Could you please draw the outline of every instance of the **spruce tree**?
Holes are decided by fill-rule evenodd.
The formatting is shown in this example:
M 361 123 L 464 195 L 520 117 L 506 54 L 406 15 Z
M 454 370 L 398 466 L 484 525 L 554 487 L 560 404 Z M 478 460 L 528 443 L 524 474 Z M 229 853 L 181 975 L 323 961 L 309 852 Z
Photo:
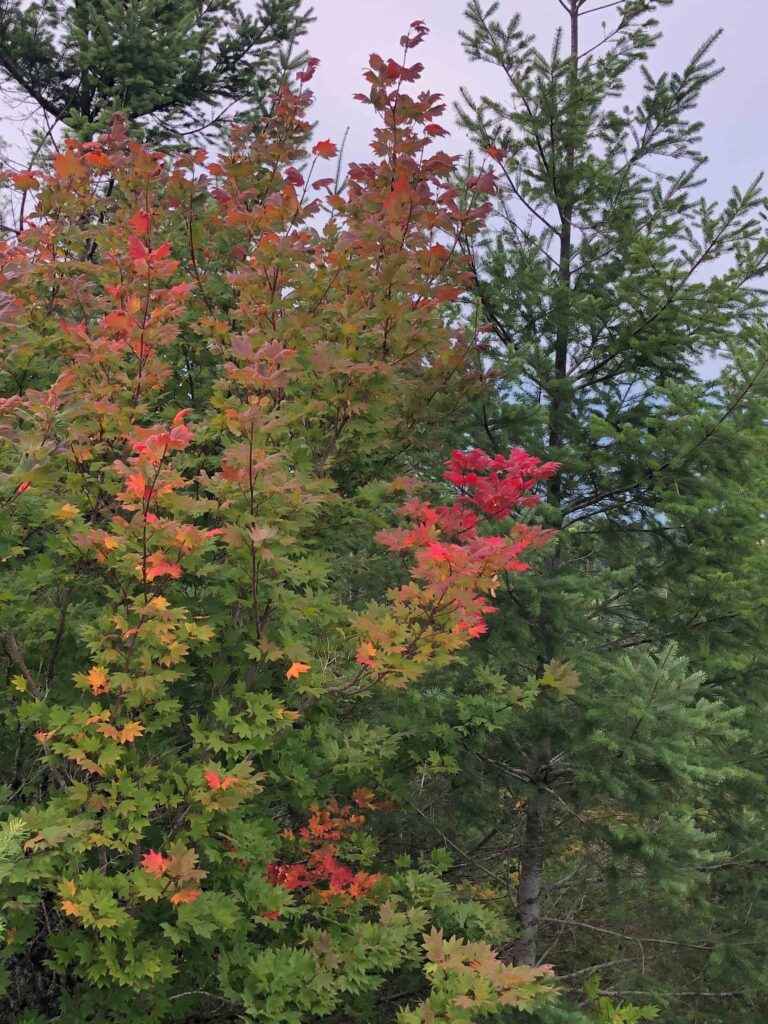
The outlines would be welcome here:
M 312 12 L 302 10 L 301 0 L 258 0 L 254 14 L 244 14 L 238 0 L 217 0 L 203 5 L 191 0 L 42 0 L 28 4 L 20 0 L 5 0 L 0 8 L 0 77 L 16 93 L 32 101 L 53 122 L 63 122 L 86 138 L 103 127 L 112 112 L 122 111 L 132 119 L 141 120 L 153 138 L 190 137 L 215 127 L 238 103 L 258 113 L 269 90 L 299 55 L 291 52 L 292 44 L 305 32 Z
M 653 75 L 646 61 L 659 36 L 655 14 L 672 0 L 641 0 L 609 5 L 560 0 L 566 23 L 549 51 L 539 50 L 515 14 L 505 25 L 496 17 L 499 6 L 472 0 L 464 42 L 469 56 L 500 70 L 500 97 L 474 99 L 466 92 L 460 115 L 482 157 L 471 175 L 496 171 L 496 211 L 485 240 L 471 249 L 477 276 L 477 322 L 488 327 L 485 360 L 499 377 L 495 396 L 477 404 L 475 421 L 456 441 L 503 453 L 516 444 L 563 465 L 547 487 L 545 514 L 559 535 L 527 579 L 502 582 L 482 664 L 456 676 L 453 703 L 443 688 L 426 709 L 412 708 L 415 745 L 421 728 L 422 774 L 412 796 L 423 845 L 446 845 L 470 881 L 512 907 L 517 926 L 507 950 L 518 963 L 555 962 L 566 989 L 579 990 L 594 971 L 606 996 L 658 1004 L 666 1022 L 752 1022 L 765 1016 L 765 885 L 761 878 L 759 836 L 765 825 L 764 714 L 768 661 L 765 648 L 766 324 L 761 282 L 768 258 L 763 229 L 765 201 L 757 181 L 717 205 L 706 197 L 696 104 L 719 71 L 707 39 L 680 73 Z

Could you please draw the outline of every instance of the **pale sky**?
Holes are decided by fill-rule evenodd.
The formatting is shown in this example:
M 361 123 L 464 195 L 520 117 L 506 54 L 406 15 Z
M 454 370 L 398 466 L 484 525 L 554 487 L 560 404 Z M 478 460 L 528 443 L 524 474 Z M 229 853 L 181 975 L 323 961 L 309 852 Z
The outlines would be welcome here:
M 351 98 L 353 92 L 363 91 L 360 75 L 371 50 L 400 59 L 399 38 L 414 19 L 423 19 L 432 30 L 426 41 L 411 55 L 426 66 L 421 83 L 429 90 L 444 93 L 449 100 L 457 99 L 459 85 L 466 84 L 474 93 L 500 91 L 504 84 L 484 66 L 467 62 L 457 36 L 464 23 L 465 0 L 313 0 L 317 18 L 305 45 L 322 63 L 312 84 L 317 98 L 318 137 L 339 141 L 345 126 L 351 127 L 346 158 L 363 159 L 371 123 L 371 112 Z M 707 89 L 699 112 L 705 122 L 704 149 L 710 156 L 708 191 L 713 198 L 721 198 L 731 184 L 746 185 L 768 165 L 768 0 L 677 0 L 673 7 L 661 10 L 664 37 L 651 61 L 654 72 L 680 69 L 706 36 L 722 27 L 724 31 L 714 53 L 726 72 Z M 503 21 L 517 10 L 522 14 L 526 30 L 536 34 L 541 48 L 548 51 L 554 27 L 562 22 L 564 12 L 555 0 L 502 0 L 498 16 Z M 440 142 L 446 151 L 464 151 L 465 139 L 458 132 Z M 611 24 L 609 11 L 592 15 L 593 31 L 600 34 L 603 17 Z

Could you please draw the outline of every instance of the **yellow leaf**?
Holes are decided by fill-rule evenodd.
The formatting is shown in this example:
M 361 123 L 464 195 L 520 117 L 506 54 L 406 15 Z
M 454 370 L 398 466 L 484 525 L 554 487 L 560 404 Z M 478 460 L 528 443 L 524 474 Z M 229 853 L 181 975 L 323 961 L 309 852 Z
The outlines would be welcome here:
M 554 688 L 563 696 L 572 696 L 580 684 L 580 677 L 570 662 L 563 663 L 553 660 L 544 666 L 544 673 L 540 680 L 540 685 Z
M 70 521 L 76 517 L 79 513 L 79 509 L 74 505 L 70 503 L 66 503 L 53 512 L 53 517 L 59 521 L 63 522 Z

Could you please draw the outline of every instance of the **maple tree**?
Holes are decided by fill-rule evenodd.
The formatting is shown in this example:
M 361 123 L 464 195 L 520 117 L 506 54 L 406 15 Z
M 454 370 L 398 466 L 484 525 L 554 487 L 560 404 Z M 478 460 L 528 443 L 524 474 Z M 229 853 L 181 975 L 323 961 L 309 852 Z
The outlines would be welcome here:
M 504 456 L 454 452 L 442 481 L 419 479 L 420 458 L 457 396 L 478 386 L 474 337 L 453 327 L 443 307 L 463 294 L 470 276 L 458 242 L 478 229 L 487 210 L 484 182 L 459 205 L 452 157 L 434 148 L 444 104 L 431 92 L 407 93 L 422 68 L 372 56 L 363 99 L 378 117 L 371 162 L 350 165 L 346 187 L 316 173 L 337 151 L 330 139 L 309 146 L 312 61 L 278 95 L 273 116 L 258 135 L 237 126 L 226 155 L 163 154 L 131 140 L 119 117 L 97 142 L 69 141 L 49 172 L 33 171 L 11 181 L 30 196 L 22 235 L 0 246 L 2 353 L 0 376 L 0 543 L 4 577 L 0 629 L 9 682 L 3 691 L 2 768 L 10 812 L 21 810 L 29 838 L 1 876 L 7 942 L 1 954 L 0 1005 L 23 1021 L 305 1020 L 341 1012 L 351 1019 L 468 1021 L 547 1000 L 549 967 L 507 966 L 490 948 L 502 925 L 491 909 L 454 893 L 435 866 L 387 861 L 365 819 L 398 813 L 376 775 L 376 736 L 364 719 L 376 696 L 414 687 L 484 631 L 499 576 L 519 572 L 550 533 L 527 521 L 539 488 L 558 468 L 515 450 Z M 416 21 L 402 41 L 406 53 L 423 39 L 427 27 Z M 394 978 L 399 996 L 378 1006 L 379 993 Z

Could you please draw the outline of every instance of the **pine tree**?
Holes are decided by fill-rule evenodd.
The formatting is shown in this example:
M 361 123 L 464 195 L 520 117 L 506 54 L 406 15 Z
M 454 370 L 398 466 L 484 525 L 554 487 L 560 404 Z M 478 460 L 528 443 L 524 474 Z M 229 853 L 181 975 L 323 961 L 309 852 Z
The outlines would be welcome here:
M 305 32 L 312 12 L 301 12 L 301 0 L 260 0 L 253 15 L 243 13 L 237 0 L 215 0 L 202 6 L 193 0 L 48 0 L 28 4 L 18 0 L 5 0 L 0 8 L 0 77 L 19 95 L 33 101 L 49 120 L 65 123 L 86 138 L 104 126 L 113 111 L 122 111 L 132 119 L 141 119 L 154 138 L 188 137 L 211 129 L 238 103 L 258 112 L 270 87 L 304 55 L 290 54 L 292 44 Z
M 653 75 L 645 62 L 659 36 L 654 14 L 672 0 L 639 0 L 607 6 L 561 0 L 567 23 L 548 53 L 538 50 L 515 15 L 507 25 L 475 0 L 468 5 L 467 53 L 500 70 L 504 98 L 464 99 L 461 119 L 483 157 L 469 180 L 496 172 L 496 216 L 484 243 L 475 245 L 478 323 L 487 322 L 487 359 L 499 376 L 497 394 L 478 405 L 476 420 L 458 442 L 504 453 L 516 444 L 564 466 L 547 487 L 545 510 L 559 537 L 527 580 L 502 581 L 482 665 L 455 677 L 453 703 L 443 690 L 427 711 L 412 710 L 414 737 L 429 722 L 420 750 L 425 768 L 415 800 L 424 846 L 445 843 L 471 880 L 513 904 L 518 929 L 508 951 L 518 963 L 553 961 L 575 990 L 596 970 L 607 995 L 658 1003 L 665 1021 L 754 1021 L 764 1015 L 765 887 L 755 866 L 765 822 L 764 715 L 768 663 L 764 643 L 766 318 L 760 284 L 768 259 L 762 224 L 766 205 L 758 181 L 717 205 L 706 197 L 696 104 L 718 73 L 708 38 L 680 73 Z M 612 15 L 615 22 L 595 39 L 589 24 Z M 520 686 L 529 696 L 527 713 L 519 713 Z

